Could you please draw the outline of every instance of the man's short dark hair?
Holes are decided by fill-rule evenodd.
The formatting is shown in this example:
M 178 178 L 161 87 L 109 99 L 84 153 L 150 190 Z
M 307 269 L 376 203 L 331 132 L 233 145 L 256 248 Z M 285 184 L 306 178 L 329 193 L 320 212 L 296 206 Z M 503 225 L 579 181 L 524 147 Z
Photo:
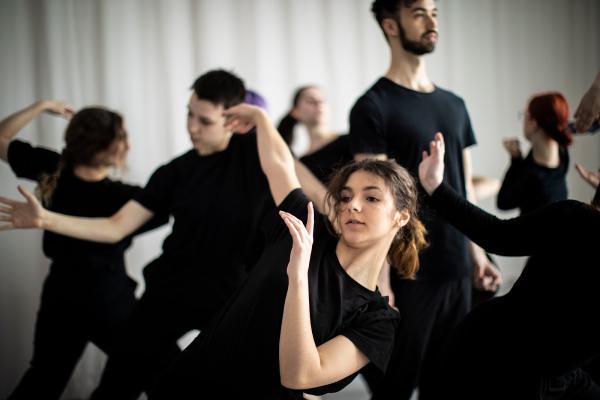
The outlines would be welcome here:
M 232 73 L 221 69 L 209 71 L 197 78 L 191 88 L 199 99 L 208 101 L 216 105 L 223 105 L 224 109 L 234 106 L 243 102 L 245 97 L 246 91 L 244 83 L 241 79 Z
M 412 6 L 417 0 L 374 0 L 371 6 L 371 10 L 375 18 L 381 27 L 382 19 L 388 18 L 392 18 L 396 16 L 398 9 L 401 4 L 406 7 Z

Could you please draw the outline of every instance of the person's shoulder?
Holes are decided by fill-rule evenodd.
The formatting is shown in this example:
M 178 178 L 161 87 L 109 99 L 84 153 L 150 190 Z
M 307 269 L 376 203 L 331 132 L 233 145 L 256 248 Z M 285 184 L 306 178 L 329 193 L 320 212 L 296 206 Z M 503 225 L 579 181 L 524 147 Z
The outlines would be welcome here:
M 181 166 L 184 166 L 189 163 L 192 162 L 198 158 L 198 152 L 193 148 L 182 153 L 167 161 L 160 165 L 157 169 L 164 169 L 177 168 Z
M 255 128 L 251 128 L 253 129 L 247 133 L 243 134 L 233 134 L 230 140 L 228 147 L 230 149 L 236 150 L 237 149 L 245 149 L 249 147 L 257 147 L 257 139 L 256 132 Z
M 465 103 L 464 99 L 460 96 L 454 92 L 451 91 L 445 88 L 444 88 L 437 85 L 435 86 L 435 90 L 434 92 L 437 97 L 445 99 L 446 101 L 450 101 L 454 102 L 458 104 L 464 105 Z

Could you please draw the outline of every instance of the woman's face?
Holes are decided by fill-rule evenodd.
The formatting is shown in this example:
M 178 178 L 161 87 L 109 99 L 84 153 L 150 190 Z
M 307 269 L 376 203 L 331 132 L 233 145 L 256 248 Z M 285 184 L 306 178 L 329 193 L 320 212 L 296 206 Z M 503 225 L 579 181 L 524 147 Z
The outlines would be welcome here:
M 326 119 L 327 105 L 325 97 L 319 88 L 315 87 L 309 87 L 303 91 L 298 100 L 298 102 L 294 108 L 293 113 L 294 117 L 307 126 L 315 126 L 324 123 Z
M 400 211 L 396 209 L 393 197 L 383 178 L 368 172 L 360 170 L 351 174 L 341 193 L 341 201 L 338 206 L 336 222 L 336 228 L 345 242 L 352 247 L 360 247 L 373 245 L 382 240 L 392 240 L 399 228 L 408 222 L 409 216 L 408 211 L 404 210 Z
M 107 149 L 96 154 L 96 159 L 97 163 L 103 166 L 110 167 L 121 167 L 125 165 L 129 149 L 128 139 L 126 134 L 123 135 L 125 136 L 114 139 L 113 141 Z
M 529 141 L 531 141 L 534 134 L 537 128 L 537 124 L 536 122 L 531 116 L 527 108 L 523 111 L 523 133 L 525 138 Z

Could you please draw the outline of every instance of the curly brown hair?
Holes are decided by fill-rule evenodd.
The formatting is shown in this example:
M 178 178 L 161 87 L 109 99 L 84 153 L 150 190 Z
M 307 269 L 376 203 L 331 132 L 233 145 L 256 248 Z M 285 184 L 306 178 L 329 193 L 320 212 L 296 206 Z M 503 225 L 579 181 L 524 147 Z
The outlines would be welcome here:
M 342 200 L 342 192 L 352 174 L 358 171 L 365 171 L 382 178 L 392 194 L 397 210 L 408 210 L 410 217 L 409 222 L 399 230 L 390 247 L 388 254 L 389 262 L 403 278 L 414 279 L 419 267 L 419 252 L 428 245 L 425 238 L 426 232 L 425 228 L 418 217 L 418 192 L 414 179 L 407 170 L 393 161 L 369 160 L 363 160 L 351 163 L 338 170 L 329 181 L 326 199 L 326 206 L 337 218 Z M 330 222 L 329 227 L 335 232 Z

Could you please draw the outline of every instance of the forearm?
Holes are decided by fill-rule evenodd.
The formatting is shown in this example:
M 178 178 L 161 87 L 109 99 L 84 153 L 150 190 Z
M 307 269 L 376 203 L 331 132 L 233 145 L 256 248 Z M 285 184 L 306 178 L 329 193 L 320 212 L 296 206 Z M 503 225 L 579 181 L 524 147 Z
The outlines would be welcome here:
M 296 279 L 290 278 L 284 308 L 280 337 L 279 352 L 281 381 L 284 386 L 294 389 L 302 389 L 306 387 L 312 376 L 318 375 L 321 365 L 319 353 L 313 337 L 311 325 L 309 300 L 308 283 L 307 279 Z
M 301 162 L 295 159 L 295 169 L 302 188 L 307 197 L 314 203 L 316 208 L 321 214 L 325 213 L 324 200 L 325 202 L 326 189 L 322 182 L 318 180 L 308 168 Z
M 106 243 L 115 243 L 124 238 L 128 234 L 115 222 L 114 218 L 97 218 L 77 217 L 65 215 L 46 210 L 42 217 L 42 229 L 63 235 L 85 240 Z
M 286 143 L 271 122 L 265 112 L 261 111 L 255 119 L 257 131 L 257 143 L 259 156 L 261 167 L 267 177 L 276 204 L 279 204 L 289 192 L 288 188 L 301 187 L 296 174 L 294 163 L 294 159 Z
M 22 129 L 26 125 L 33 119 L 45 110 L 45 102 L 39 101 L 7 117 L 0 122 L 0 158 L 5 161 L 7 161 L 7 153 L 10 142 Z

